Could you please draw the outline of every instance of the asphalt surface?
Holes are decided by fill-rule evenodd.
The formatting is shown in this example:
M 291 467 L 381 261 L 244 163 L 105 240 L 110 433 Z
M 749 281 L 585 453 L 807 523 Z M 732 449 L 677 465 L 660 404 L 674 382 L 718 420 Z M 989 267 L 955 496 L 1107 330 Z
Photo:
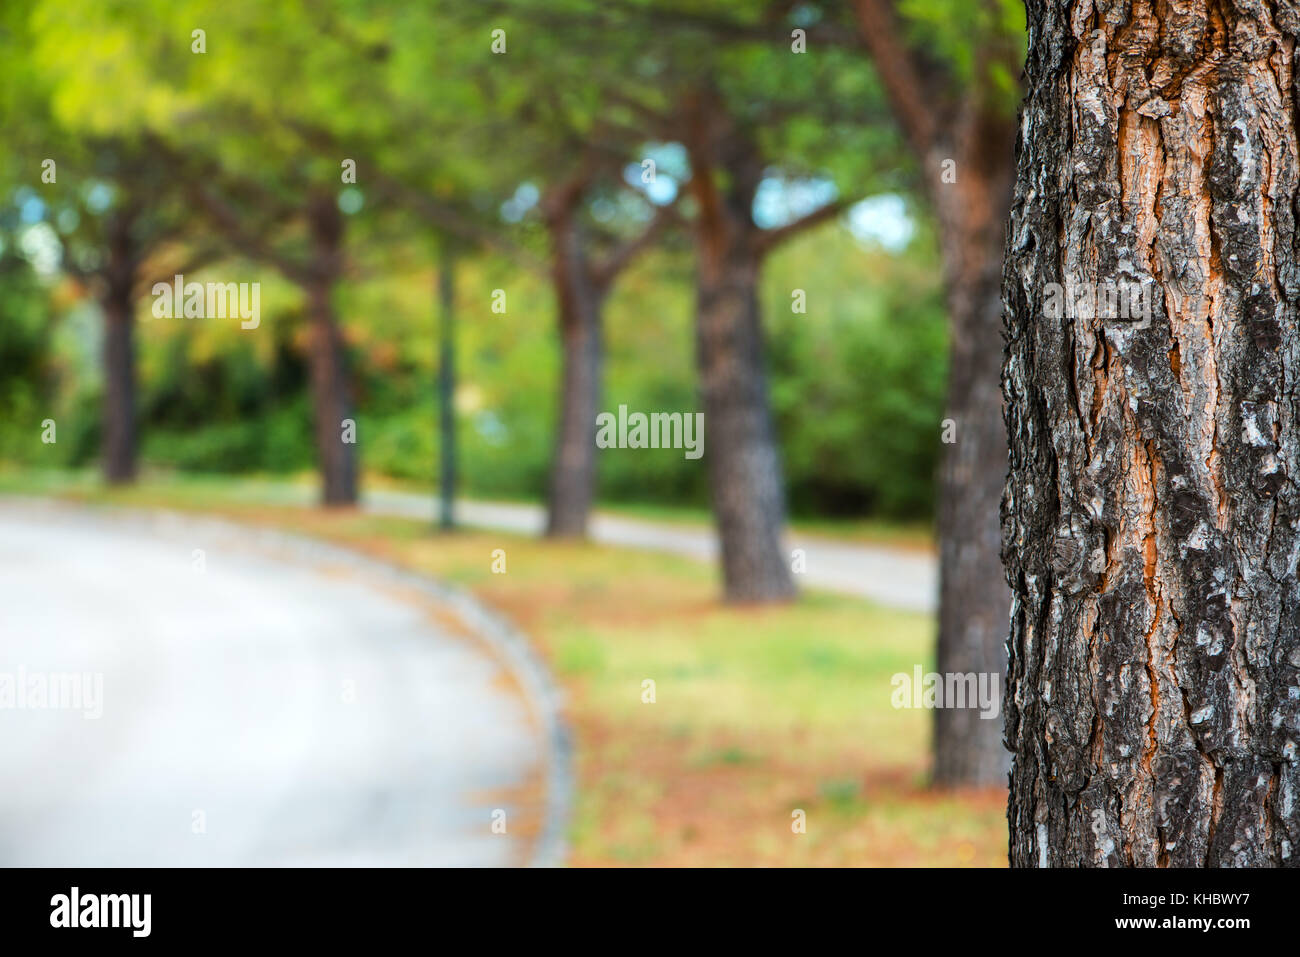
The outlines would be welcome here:
M 81 866 L 208 865 L 506 865 L 527 863 L 540 812 L 534 794 L 548 756 L 545 733 L 498 656 L 446 620 L 445 611 L 378 576 L 269 549 L 256 535 L 200 522 L 107 518 L 88 509 L 0 499 L 0 865 Z M 78 675 L 52 708 L 56 675 Z

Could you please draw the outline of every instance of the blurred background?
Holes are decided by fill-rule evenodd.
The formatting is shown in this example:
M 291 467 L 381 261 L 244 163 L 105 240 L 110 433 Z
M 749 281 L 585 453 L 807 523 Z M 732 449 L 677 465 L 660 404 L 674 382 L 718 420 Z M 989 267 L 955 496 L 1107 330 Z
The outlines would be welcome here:
M 466 589 L 521 627 L 566 693 L 576 784 L 567 860 L 580 865 L 1000 865 L 1006 857 L 1000 761 L 937 759 L 930 712 L 893 706 L 891 676 L 936 668 L 942 541 L 972 523 L 937 524 L 945 453 L 959 445 L 975 400 L 949 383 L 991 379 L 981 363 L 1001 342 L 972 336 L 974 288 L 996 270 L 1012 157 L 1023 18 L 1018 3 L 936 0 L 788 3 L 527 0 L 471 3 L 10 0 L 0 17 L 0 482 L 10 567 L 19 568 L 46 520 L 63 557 L 83 547 L 65 521 L 27 510 L 36 497 L 197 512 L 324 538 Z M 704 412 L 704 458 L 669 449 L 596 448 L 594 416 L 625 404 L 633 412 Z M 0 670 L 14 671 L 42 623 L 26 585 L 0 611 Z M 959 754 L 993 753 L 1001 721 L 978 722 L 953 737 Z M 76 618 L 131 643 L 129 602 Z M 315 621 L 279 609 L 295 655 L 312 657 Z M 213 309 L 214 298 L 240 286 L 256 313 Z M 983 551 L 980 575 L 1002 588 L 995 550 Z M 78 576 L 59 585 L 87 604 Z M 117 546 L 96 540 L 107 567 Z

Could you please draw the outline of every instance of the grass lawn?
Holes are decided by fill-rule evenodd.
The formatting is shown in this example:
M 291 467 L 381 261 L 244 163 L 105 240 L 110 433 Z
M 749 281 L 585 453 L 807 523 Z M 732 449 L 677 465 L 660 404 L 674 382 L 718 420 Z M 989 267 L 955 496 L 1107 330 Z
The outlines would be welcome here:
M 917 664 L 932 668 L 934 622 L 929 616 L 883 608 L 862 600 L 810 592 L 791 606 L 734 609 L 718 604 L 714 571 L 684 558 L 584 544 L 555 544 L 492 531 L 435 532 L 421 522 L 344 511 L 256 504 L 242 483 L 151 479 L 129 490 L 105 491 L 87 476 L 53 478 L 0 471 L 0 491 L 43 492 L 92 501 L 191 509 L 316 535 L 462 585 L 508 615 L 531 636 L 568 692 L 579 779 L 572 860 L 575 865 L 1005 865 L 1005 794 L 1002 790 L 939 794 L 926 791 L 929 713 L 892 708 L 890 677 Z M 792 811 L 806 812 L 807 833 L 791 833 Z M 491 572 L 494 549 L 506 551 L 506 574 Z M 646 680 L 654 681 L 655 703 L 642 703 Z

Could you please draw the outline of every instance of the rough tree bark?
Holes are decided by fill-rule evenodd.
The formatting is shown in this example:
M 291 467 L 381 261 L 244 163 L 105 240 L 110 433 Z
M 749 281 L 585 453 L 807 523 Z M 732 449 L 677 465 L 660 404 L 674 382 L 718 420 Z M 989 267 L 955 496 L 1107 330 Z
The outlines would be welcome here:
M 106 481 L 113 484 L 130 483 L 136 476 L 136 447 L 133 290 L 139 258 L 138 246 L 133 235 L 135 216 L 132 209 L 124 208 L 110 217 L 107 228 L 107 262 L 101 276 L 103 280 L 101 303 L 105 319 L 103 358 L 105 389 L 103 409 L 102 471 Z
M 946 414 L 955 423 L 955 441 L 945 446 L 939 475 L 937 529 L 940 546 L 940 588 L 937 669 L 942 674 L 1005 673 L 1007 623 L 1011 600 L 1000 569 L 998 507 L 1007 470 L 1007 449 L 999 381 L 1001 358 L 1001 266 L 1014 172 L 1014 126 L 986 87 L 958 84 L 926 54 L 909 48 L 890 0 L 854 0 L 854 11 L 862 41 L 869 51 L 902 132 L 922 168 L 925 187 L 938 225 L 949 323 L 949 381 Z M 1010 760 L 997 721 L 981 718 L 978 709 L 947 709 L 934 710 L 933 781 L 939 787 L 1005 785 Z
M 333 196 L 324 193 L 312 199 L 307 210 L 312 256 L 305 289 L 311 338 L 309 360 L 314 410 L 314 430 L 323 483 L 322 500 L 325 505 L 353 505 L 357 502 L 356 444 L 343 441 L 343 419 L 353 418 L 345 347 L 332 300 L 334 288 L 342 266 L 343 220 Z
M 688 105 L 688 151 L 693 172 L 689 188 L 698 206 L 694 222 L 697 278 L 696 332 L 697 358 L 707 437 L 705 445 L 714 513 L 721 545 L 725 598 L 735 602 L 776 601 L 792 598 L 796 590 L 781 540 L 786 510 L 780 459 L 770 414 L 757 287 L 763 252 L 759 230 L 752 220 L 753 198 L 763 174 L 763 163 L 755 144 L 731 123 L 718 100 L 703 95 Z M 718 170 L 725 171 L 726 186 L 719 185 Z
M 558 428 L 550 480 L 546 535 L 553 537 L 584 537 L 595 494 L 595 424 L 599 409 L 603 360 L 602 311 L 607 287 L 596 279 L 585 252 L 575 213 L 582 189 L 579 185 L 548 198 L 546 219 L 552 247 L 552 282 L 556 297 L 562 352 L 562 381 Z
M 1004 556 L 1014 596 L 1006 733 L 1015 754 L 1009 810 L 1011 862 L 1015 865 L 1156 866 L 1292 865 L 1300 862 L 1300 587 L 1296 576 L 1300 544 L 1300 331 L 1298 327 L 1296 94 L 1294 58 L 1300 17 L 1290 4 L 1203 0 L 1179 3 L 1030 0 L 1028 78 L 1004 288 L 1008 309 L 1008 350 L 1004 374 L 1012 468 L 1004 500 Z M 1052 319 L 1049 282 L 1066 289 L 1132 281 L 1149 284 L 1150 320 L 1114 318 L 1083 305 Z

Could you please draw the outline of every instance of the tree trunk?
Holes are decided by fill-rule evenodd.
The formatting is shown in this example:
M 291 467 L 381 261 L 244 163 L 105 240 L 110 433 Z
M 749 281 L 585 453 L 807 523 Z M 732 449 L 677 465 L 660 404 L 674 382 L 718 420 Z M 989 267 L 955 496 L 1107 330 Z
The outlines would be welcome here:
M 1028 82 L 1004 289 L 1010 315 L 1005 373 L 1012 474 L 1006 489 L 1004 554 L 1014 598 L 1006 730 L 1015 752 L 1009 813 L 1013 865 L 1258 866 L 1300 864 L 1300 696 L 1300 585 L 1296 580 L 1300 545 L 1300 331 L 1297 327 L 1295 42 L 1300 20 L 1288 7 L 1193 1 L 1172 10 L 1142 2 L 1097 11 L 1092 4 L 1030 0 Z M 1073 305 L 1071 286 L 1147 282 L 1150 317 Z M 1065 289 L 1066 314 L 1054 319 L 1051 282 Z
M 323 485 L 322 500 L 325 505 L 354 505 L 357 499 L 355 426 L 345 430 L 345 420 L 353 420 L 345 348 L 332 301 L 333 290 L 341 267 L 343 224 L 342 217 L 332 196 L 322 195 L 311 202 L 308 213 L 312 247 L 312 261 L 306 290 L 311 336 L 309 361 L 314 410 L 314 428 Z
M 562 390 L 558 429 L 549 490 L 547 535 L 553 537 L 585 537 L 595 493 L 596 418 L 599 411 L 603 360 L 602 311 L 605 290 L 595 283 L 582 248 L 582 240 L 569 207 L 556 210 L 547 218 L 552 240 L 552 277 L 556 295 L 562 350 Z
M 781 538 L 784 521 L 783 479 L 769 408 L 757 291 L 759 260 L 733 248 L 716 264 L 701 263 L 697 294 L 697 353 L 707 437 L 705 447 L 715 516 L 721 544 L 725 595 L 729 601 L 748 602 L 790 599 L 796 593 Z
M 439 490 L 440 498 L 440 527 L 448 530 L 454 527 L 454 506 L 457 478 L 456 460 L 457 456 L 455 411 L 454 404 L 455 397 L 454 258 L 449 241 L 445 240 L 441 243 L 438 283 L 439 313 L 439 370 L 438 381 L 440 440 Z
M 1011 600 L 998 563 L 998 506 L 1007 466 L 1006 440 L 999 389 L 1001 312 L 1000 273 L 1014 168 L 1013 127 L 995 102 L 999 98 L 987 80 L 989 64 L 1009 58 L 1003 50 L 982 48 L 976 52 L 976 78 L 961 85 L 922 52 L 909 48 L 893 0 L 855 0 L 853 7 L 863 42 L 870 52 L 898 125 L 921 165 L 939 229 L 950 331 L 948 417 L 954 421 L 956 438 L 945 447 L 939 475 L 937 527 L 940 544 L 940 592 L 938 672 L 948 675 L 979 673 L 1005 675 L 1007 622 Z M 1009 763 L 997 721 L 981 717 L 978 710 L 943 708 L 935 711 L 933 782 L 940 787 L 1004 785 Z
M 101 300 L 105 321 L 103 356 L 105 387 L 102 424 L 102 469 L 105 480 L 112 485 L 132 482 L 136 475 L 136 448 L 134 342 L 134 321 L 132 291 L 135 276 L 137 251 L 132 232 L 134 217 L 130 211 L 124 210 L 113 216 L 109 223 L 107 240 L 108 260 L 104 273 L 105 287 Z
M 954 441 L 945 446 L 939 477 L 937 527 L 940 546 L 940 587 L 937 671 L 941 674 L 1006 674 L 1006 643 L 1010 598 L 998 559 L 1000 542 L 999 505 L 1007 471 L 1007 445 L 999 383 L 1001 360 L 1001 266 L 1013 171 L 1013 133 L 1010 122 L 975 113 L 959 131 L 951 152 L 959 158 L 956 183 L 935 183 L 933 203 L 940 228 L 949 321 L 949 378 L 946 416 L 956 424 Z M 945 708 L 934 710 L 933 781 L 939 787 L 1006 785 L 1010 761 L 999 720 L 987 718 L 981 708 Z
M 753 198 L 763 171 L 757 148 L 736 130 L 724 126 L 725 118 L 697 103 L 690 139 L 691 189 L 698 205 L 695 226 L 697 277 L 696 343 L 705 425 L 704 457 L 707 461 L 715 519 L 720 541 L 725 598 L 734 602 L 781 601 L 795 596 L 795 589 L 782 538 L 785 516 L 783 477 L 769 405 L 757 287 L 761 264 L 757 229 L 752 220 Z M 726 171 L 727 187 L 723 192 L 715 181 L 715 163 Z

